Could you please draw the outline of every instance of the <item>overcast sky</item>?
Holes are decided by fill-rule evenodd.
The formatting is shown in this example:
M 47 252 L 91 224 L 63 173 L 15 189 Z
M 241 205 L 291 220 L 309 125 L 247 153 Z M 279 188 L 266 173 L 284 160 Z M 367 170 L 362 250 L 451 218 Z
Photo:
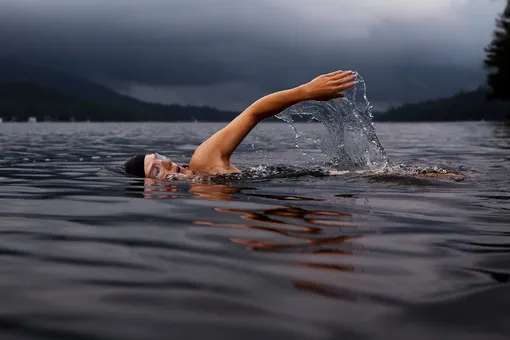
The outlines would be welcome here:
M 155 102 L 210 105 L 222 108 L 239 110 L 263 94 L 307 81 L 319 74 L 339 69 L 358 70 L 367 82 L 368 96 L 375 106 L 437 97 L 476 87 L 484 82 L 483 49 L 490 41 L 495 18 L 504 8 L 505 0 L 205 0 L 0 0 L 0 55 L 21 59 L 32 64 L 47 66 L 87 77 L 139 98 Z

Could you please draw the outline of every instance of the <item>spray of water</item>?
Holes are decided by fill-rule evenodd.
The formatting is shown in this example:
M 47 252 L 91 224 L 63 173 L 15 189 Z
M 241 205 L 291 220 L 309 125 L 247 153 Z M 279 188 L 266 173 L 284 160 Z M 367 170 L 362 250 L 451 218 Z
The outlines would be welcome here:
M 357 72 L 358 84 L 344 93 L 345 97 L 326 102 L 310 101 L 299 103 L 280 113 L 277 117 L 289 124 L 296 134 L 296 146 L 299 147 L 298 138 L 303 137 L 314 142 L 326 157 L 327 161 L 326 167 L 303 167 L 288 165 L 263 165 L 247 169 L 241 173 L 221 175 L 194 175 L 172 174 L 166 180 L 185 180 L 193 182 L 209 182 L 220 183 L 238 180 L 264 180 L 277 178 L 316 177 L 339 175 L 350 173 L 376 176 L 376 180 L 380 178 L 384 181 L 391 179 L 401 184 L 400 176 L 418 176 L 430 178 L 444 178 L 460 181 L 467 177 L 463 173 L 449 169 L 434 167 L 421 167 L 402 165 L 391 165 L 384 149 L 377 137 L 372 120 L 371 106 L 367 98 L 365 81 Z M 320 123 L 326 128 L 326 133 L 321 135 L 308 135 L 304 132 L 300 132 L 295 124 L 294 116 L 298 116 L 303 119 Z
M 299 132 L 294 122 L 293 115 L 309 121 L 316 121 L 322 123 L 326 129 L 326 134 L 322 136 L 307 136 L 308 140 L 313 140 L 327 158 L 328 165 L 337 170 L 370 169 L 384 169 L 390 164 L 383 147 L 377 137 L 372 120 L 371 106 L 367 98 L 365 81 L 357 72 L 358 85 L 345 92 L 345 97 L 332 100 L 327 102 L 315 101 L 308 101 L 297 104 L 280 113 L 277 117 L 289 124 L 296 134 L 296 139 L 303 136 L 304 132 Z

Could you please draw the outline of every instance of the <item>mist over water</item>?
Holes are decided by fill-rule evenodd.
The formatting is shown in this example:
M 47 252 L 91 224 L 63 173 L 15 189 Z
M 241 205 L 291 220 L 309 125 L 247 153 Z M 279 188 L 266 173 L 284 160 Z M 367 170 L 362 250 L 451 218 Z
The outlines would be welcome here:
M 327 102 L 315 101 L 308 101 L 296 104 L 276 116 L 289 124 L 296 134 L 296 146 L 299 147 L 299 139 L 304 138 L 315 143 L 327 158 L 327 164 L 336 170 L 368 169 L 372 170 L 385 168 L 390 164 L 385 151 L 377 136 L 372 120 L 371 105 L 367 97 L 367 87 L 365 81 L 359 74 L 355 72 L 359 84 L 345 92 L 345 98 L 338 98 Z M 299 130 L 294 123 L 293 116 L 297 116 L 310 122 L 319 122 L 325 129 L 325 133 L 321 134 L 316 133 L 310 134 Z

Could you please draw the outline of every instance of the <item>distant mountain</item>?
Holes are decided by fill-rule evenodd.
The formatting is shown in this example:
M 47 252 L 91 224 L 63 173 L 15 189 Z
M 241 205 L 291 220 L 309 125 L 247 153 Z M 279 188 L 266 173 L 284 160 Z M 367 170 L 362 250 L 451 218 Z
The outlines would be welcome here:
M 208 107 L 169 105 L 146 103 L 131 97 L 120 94 L 111 89 L 86 79 L 42 67 L 28 65 L 8 59 L 0 59 L 0 116 L 4 121 L 17 120 L 25 121 L 30 117 L 35 117 L 39 120 L 49 120 L 68 121 L 72 119 L 97 121 L 229 121 L 236 116 L 237 112 L 227 112 Z M 412 104 L 406 104 L 379 114 L 374 114 L 374 121 L 453 121 L 476 120 L 501 120 L 510 114 L 510 103 L 493 101 L 488 103 L 486 90 L 481 89 L 470 92 L 462 92 L 452 97 Z
M 236 114 L 217 110 L 212 108 L 187 106 L 150 104 L 140 103 L 133 105 L 104 103 L 97 101 L 89 101 L 76 98 L 67 94 L 61 93 L 42 85 L 28 82 L 9 82 L 0 84 L 0 116 L 5 121 L 27 121 L 29 117 L 35 117 L 39 121 L 97 121 L 101 122 L 114 121 L 224 121 L 233 119 Z
M 460 121 L 483 120 L 496 120 L 501 121 L 510 114 L 510 102 L 496 101 L 487 101 L 487 91 L 484 89 L 479 89 L 475 91 L 465 92 L 461 92 L 454 96 L 412 104 L 406 104 L 395 108 L 391 108 L 385 112 L 373 116 L 375 121 L 406 121 L 410 122 L 417 121 Z
M 13 60 L 12 59 L 0 59 L 0 82 L 4 83 L 9 82 L 22 82 L 39 84 L 64 94 L 67 94 L 80 99 L 105 103 L 116 104 L 137 104 L 141 102 L 135 99 L 118 93 L 111 89 L 84 78 L 68 74 L 58 71 L 42 67 L 29 65 Z
M 0 59 L 0 116 L 10 120 L 14 118 L 24 121 L 27 117 L 34 116 L 40 119 L 63 120 L 67 121 L 72 118 L 78 120 L 105 121 L 226 121 L 233 119 L 237 113 L 223 111 L 209 107 L 202 107 L 146 103 L 131 97 L 120 94 L 111 89 L 86 79 L 42 67 L 28 65 L 8 59 Z

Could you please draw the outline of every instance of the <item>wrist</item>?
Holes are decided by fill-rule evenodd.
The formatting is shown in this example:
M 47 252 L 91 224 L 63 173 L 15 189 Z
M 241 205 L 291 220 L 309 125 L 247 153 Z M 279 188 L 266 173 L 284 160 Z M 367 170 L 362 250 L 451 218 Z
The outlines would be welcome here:
M 299 101 L 303 101 L 310 100 L 311 98 L 311 94 L 307 85 L 306 83 L 295 88 L 296 93 L 296 97 Z

